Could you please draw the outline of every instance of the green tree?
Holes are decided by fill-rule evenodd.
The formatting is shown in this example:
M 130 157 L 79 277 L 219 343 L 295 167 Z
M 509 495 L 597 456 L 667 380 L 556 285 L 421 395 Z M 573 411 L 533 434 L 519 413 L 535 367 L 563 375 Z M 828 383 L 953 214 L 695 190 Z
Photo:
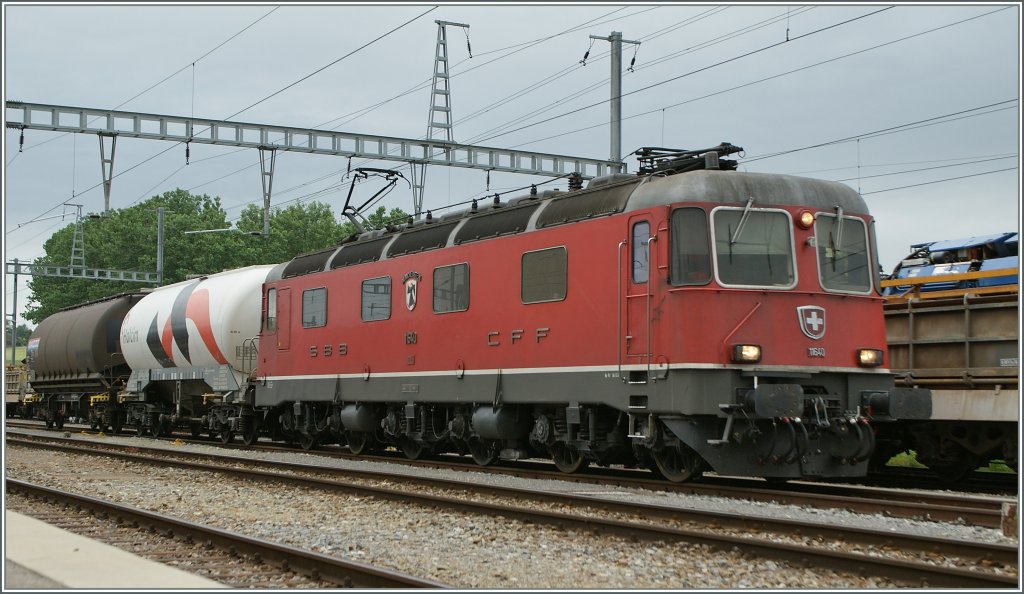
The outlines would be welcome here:
M 83 220 L 84 255 L 86 268 L 152 272 L 156 272 L 157 230 L 157 207 L 165 207 L 164 238 L 164 285 L 178 282 L 193 274 L 207 274 L 244 265 L 243 254 L 237 245 L 242 238 L 236 237 L 219 242 L 195 241 L 196 235 L 184 235 L 185 231 L 228 227 L 226 216 L 218 198 L 190 194 L 178 188 L 126 209 L 112 209 L 105 217 L 90 217 Z M 60 309 L 122 293 L 137 291 L 145 286 L 138 283 L 34 276 L 28 283 L 32 293 L 24 317 L 28 320 L 38 323 Z M 35 260 L 35 264 L 67 266 L 70 262 L 75 225 L 71 224 L 55 232 L 44 244 L 45 255 Z
M 177 188 L 132 207 L 112 210 L 106 217 L 91 217 L 83 220 L 86 268 L 156 272 L 157 208 L 164 207 L 164 284 L 172 284 L 189 278 L 257 264 L 275 264 L 288 261 L 298 255 L 330 248 L 356 231 L 351 222 L 339 223 L 329 205 L 314 201 L 271 210 L 269 237 L 263 237 L 263 209 L 255 205 L 246 206 L 236 227 L 231 227 L 219 198 L 192 194 Z M 60 309 L 118 294 L 137 291 L 146 286 L 138 283 L 45 277 L 37 276 L 28 281 L 32 293 L 24 317 L 36 324 Z M 65 266 L 69 263 L 75 225 L 71 224 L 55 232 L 44 245 L 45 254 L 33 263 Z M 388 210 L 382 206 L 367 217 L 369 228 L 376 229 L 406 221 L 408 215 L 399 208 Z M 237 232 L 189 234 L 185 232 L 230 228 Z
M 269 224 L 270 233 L 268 238 L 251 235 L 242 235 L 248 238 L 246 249 L 251 256 L 253 264 L 275 264 L 289 260 L 297 255 L 320 250 L 339 243 L 341 230 L 329 205 L 315 201 L 305 203 L 293 204 L 284 208 L 271 209 Z M 255 205 L 249 205 L 243 210 L 237 228 L 247 234 L 263 232 L 263 209 Z

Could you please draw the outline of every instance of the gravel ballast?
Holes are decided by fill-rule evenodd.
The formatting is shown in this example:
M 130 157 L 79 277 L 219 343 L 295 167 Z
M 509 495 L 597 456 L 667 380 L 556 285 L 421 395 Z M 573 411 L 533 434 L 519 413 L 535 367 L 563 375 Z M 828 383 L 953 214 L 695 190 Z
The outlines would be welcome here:
M 205 472 L 183 476 L 182 471 L 91 456 L 85 465 L 82 457 L 9 445 L 6 449 L 5 476 L 107 499 L 254 536 L 387 567 L 465 588 L 872 588 L 901 586 L 886 580 L 756 558 L 737 551 L 721 551 L 698 545 L 641 541 L 510 520 L 284 485 L 269 486 Z M 630 501 L 817 521 L 831 526 L 844 524 L 966 540 L 1017 544 L 996 530 L 965 526 L 679 493 L 653 492 L 564 481 L 522 479 L 505 475 L 417 468 L 377 462 L 337 459 L 307 453 L 249 451 L 248 458 L 311 463 L 338 468 L 378 469 L 561 492 L 583 492 Z M 222 448 L 191 444 L 180 445 L 146 438 L 73 434 L 79 439 L 224 455 Z

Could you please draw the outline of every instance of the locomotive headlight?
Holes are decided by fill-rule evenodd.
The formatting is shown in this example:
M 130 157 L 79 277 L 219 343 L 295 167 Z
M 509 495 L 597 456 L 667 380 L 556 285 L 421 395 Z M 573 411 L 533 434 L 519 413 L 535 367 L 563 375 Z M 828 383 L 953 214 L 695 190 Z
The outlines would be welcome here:
M 882 365 L 883 361 L 883 353 L 881 350 L 873 349 L 858 349 L 858 362 L 860 366 L 867 367 L 877 367 Z
M 761 361 L 761 347 L 758 345 L 742 344 L 733 345 L 732 354 L 732 361 L 738 363 L 755 363 Z
M 812 226 L 814 221 L 814 217 L 813 213 L 807 210 L 804 210 L 799 213 L 797 220 L 797 224 L 803 229 L 808 229 Z

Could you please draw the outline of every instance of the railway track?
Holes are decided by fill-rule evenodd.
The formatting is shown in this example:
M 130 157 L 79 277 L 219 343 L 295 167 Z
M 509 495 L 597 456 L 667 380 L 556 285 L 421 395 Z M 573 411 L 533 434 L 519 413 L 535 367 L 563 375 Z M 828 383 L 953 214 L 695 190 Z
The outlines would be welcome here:
M 37 518 L 54 525 L 139 554 L 149 559 L 165 563 L 237 588 L 290 587 L 320 588 L 343 587 L 370 588 L 446 588 L 444 584 L 379 567 L 329 556 L 243 535 L 108 501 L 7 478 L 5 484 L 8 508 Z
M 74 445 L 9 438 L 8 445 L 51 448 L 73 455 L 102 455 L 136 463 L 172 466 L 185 472 L 225 473 L 247 481 L 272 482 L 431 507 L 438 507 L 473 514 L 498 515 L 517 520 L 654 541 L 680 541 L 707 545 L 721 549 L 736 547 L 753 555 L 882 576 L 907 583 L 941 587 L 1014 587 L 1017 582 L 1017 547 L 904 535 L 869 530 L 715 512 L 706 512 L 595 497 L 553 493 L 549 491 L 499 487 L 396 473 L 358 472 L 315 465 L 246 460 L 237 457 L 162 450 L 110 444 L 93 444 L 85 450 L 77 439 Z M 926 558 L 937 556 L 954 560 L 956 566 L 938 565 Z M 873 551 L 903 551 L 896 558 L 879 557 Z M 976 567 L 1001 568 L 1001 573 L 978 571 Z M 829 542 L 844 542 L 844 548 L 834 548 Z
M 335 458 L 368 461 L 384 461 L 393 464 L 451 470 L 493 473 L 531 479 L 544 479 L 616 486 L 620 487 L 768 502 L 828 509 L 839 509 L 897 517 L 945 522 L 957 522 L 991 528 L 1000 528 L 1003 504 L 1016 498 L 970 497 L 954 493 L 884 489 L 873 486 L 792 481 L 781 485 L 772 485 L 758 479 L 710 476 L 699 482 L 679 484 L 651 478 L 647 471 L 595 472 L 583 474 L 566 474 L 552 469 L 550 464 L 532 462 L 482 467 L 454 456 L 431 459 L 409 460 L 399 453 L 392 455 L 353 456 L 340 448 L 326 448 L 316 451 L 317 455 Z M 296 452 L 296 448 L 277 444 L 258 444 L 251 446 L 236 444 L 225 445 L 216 440 L 172 437 L 163 440 L 218 446 L 230 450 L 280 452 Z M 9 423 L 8 427 L 40 428 L 42 425 Z

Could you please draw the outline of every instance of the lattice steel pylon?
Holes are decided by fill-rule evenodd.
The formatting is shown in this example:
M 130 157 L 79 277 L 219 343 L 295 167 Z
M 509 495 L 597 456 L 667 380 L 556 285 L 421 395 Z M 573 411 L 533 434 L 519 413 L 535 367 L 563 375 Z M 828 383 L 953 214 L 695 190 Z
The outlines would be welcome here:
M 438 27 L 433 78 L 427 132 L 427 140 L 444 140 L 450 143 L 454 143 L 451 104 L 451 92 L 449 78 L 448 55 L 446 27 L 450 25 L 469 29 L 467 24 L 436 20 Z M 418 164 L 411 164 L 414 211 L 415 218 L 419 218 L 423 209 L 423 195 L 427 162 Z
M 77 208 L 73 238 L 70 265 L 71 269 L 85 269 L 85 254 L 84 231 L 82 216 L 82 205 L 74 204 L 67 204 L 64 206 L 73 206 Z

